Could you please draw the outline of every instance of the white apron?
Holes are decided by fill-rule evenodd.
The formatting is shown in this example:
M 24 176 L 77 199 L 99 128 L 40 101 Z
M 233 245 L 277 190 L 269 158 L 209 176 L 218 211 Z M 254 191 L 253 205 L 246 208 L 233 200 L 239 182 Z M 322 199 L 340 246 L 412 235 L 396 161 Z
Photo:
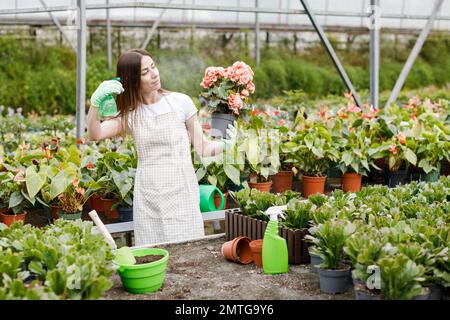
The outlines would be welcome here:
M 151 117 L 137 116 L 133 122 L 132 131 L 137 150 L 138 162 L 134 188 L 133 210 L 135 242 L 136 246 L 143 245 L 192 239 L 204 236 L 204 227 L 199 204 L 200 199 L 198 182 L 192 163 L 190 144 L 187 129 L 184 122 L 178 117 L 167 97 L 163 96 L 163 102 L 169 104 L 171 112 Z

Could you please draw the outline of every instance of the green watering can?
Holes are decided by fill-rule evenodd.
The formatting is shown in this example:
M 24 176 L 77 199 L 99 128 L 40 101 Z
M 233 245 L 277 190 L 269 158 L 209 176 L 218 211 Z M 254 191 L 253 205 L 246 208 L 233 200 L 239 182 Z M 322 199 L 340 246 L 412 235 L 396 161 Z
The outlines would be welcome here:
M 224 196 L 222 192 L 216 187 L 212 185 L 199 185 L 200 193 L 200 206 L 201 212 L 207 212 L 211 211 L 222 210 L 224 206 Z M 215 207 L 214 198 L 215 193 L 219 194 L 221 198 L 221 202 L 218 208 Z

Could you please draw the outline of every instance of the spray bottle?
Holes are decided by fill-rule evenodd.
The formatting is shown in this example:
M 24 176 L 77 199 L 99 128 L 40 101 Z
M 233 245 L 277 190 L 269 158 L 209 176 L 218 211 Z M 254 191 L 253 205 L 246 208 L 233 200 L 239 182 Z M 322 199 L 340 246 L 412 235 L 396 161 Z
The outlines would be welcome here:
M 115 116 L 117 113 L 117 107 L 115 99 L 113 95 L 114 94 L 109 94 L 101 101 L 99 107 L 98 112 L 99 116 L 103 118 L 104 117 Z M 121 79 L 117 77 L 111 80 L 115 80 L 120 81 Z
M 286 241 L 285 239 L 279 236 L 278 225 L 278 214 L 282 212 L 283 209 L 286 209 L 286 206 L 270 207 L 266 212 L 270 216 L 270 220 L 265 231 L 263 241 L 262 254 L 263 272 L 266 274 L 277 274 L 288 273 L 288 251 Z

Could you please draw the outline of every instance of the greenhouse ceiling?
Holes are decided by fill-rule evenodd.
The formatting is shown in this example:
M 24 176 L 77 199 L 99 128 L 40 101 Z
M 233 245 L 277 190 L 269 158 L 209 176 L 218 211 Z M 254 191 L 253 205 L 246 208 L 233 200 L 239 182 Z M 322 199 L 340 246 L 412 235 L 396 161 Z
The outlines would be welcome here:
M 255 10 L 257 2 L 260 11 L 259 22 L 263 24 L 291 26 L 296 25 L 309 25 L 309 21 L 299 0 L 229 0 L 225 1 L 209 0 L 175 0 L 153 1 L 99 0 L 86 0 L 87 11 L 86 16 L 88 24 L 101 23 L 106 19 L 106 11 L 105 6 L 107 2 L 115 8 L 110 10 L 110 18 L 112 23 L 149 24 L 158 19 L 165 7 L 167 9 L 161 17 L 161 24 L 174 24 L 193 25 L 198 24 L 214 26 L 220 24 L 246 27 L 255 22 L 255 12 L 232 12 L 235 10 Z M 55 9 L 59 7 L 60 11 L 54 11 L 52 15 L 63 23 L 71 16 L 71 10 L 63 9 L 76 6 L 76 0 L 6 0 L 0 2 L 0 24 L 45 24 L 53 22 L 48 13 L 43 11 L 44 6 Z M 350 27 L 366 27 L 366 18 L 370 10 L 370 0 L 315 0 L 310 2 L 311 8 L 318 17 L 318 22 L 325 27 L 331 26 Z M 380 0 L 381 24 L 383 28 L 408 29 L 422 29 L 435 0 Z M 450 30 L 450 1 L 444 1 L 440 12 L 433 27 L 435 29 Z M 214 9 L 219 7 L 225 11 L 215 11 L 206 9 Z M 18 10 L 27 13 L 12 13 L 12 10 Z

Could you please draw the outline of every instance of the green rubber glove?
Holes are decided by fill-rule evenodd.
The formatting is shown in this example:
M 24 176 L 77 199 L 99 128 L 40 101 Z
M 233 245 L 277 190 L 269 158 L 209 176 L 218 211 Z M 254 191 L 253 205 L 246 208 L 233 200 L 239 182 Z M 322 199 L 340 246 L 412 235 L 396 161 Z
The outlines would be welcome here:
M 124 89 L 121 83 L 117 80 L 106 80 L 108 81 L 103 81 L 97 88 L 92 95 L 90 99 L 91 105 L 97 108 L 98 108 L 103 100 L 109 95 L 114 94 L 112 93 L 119 94 L 124 93 Z

